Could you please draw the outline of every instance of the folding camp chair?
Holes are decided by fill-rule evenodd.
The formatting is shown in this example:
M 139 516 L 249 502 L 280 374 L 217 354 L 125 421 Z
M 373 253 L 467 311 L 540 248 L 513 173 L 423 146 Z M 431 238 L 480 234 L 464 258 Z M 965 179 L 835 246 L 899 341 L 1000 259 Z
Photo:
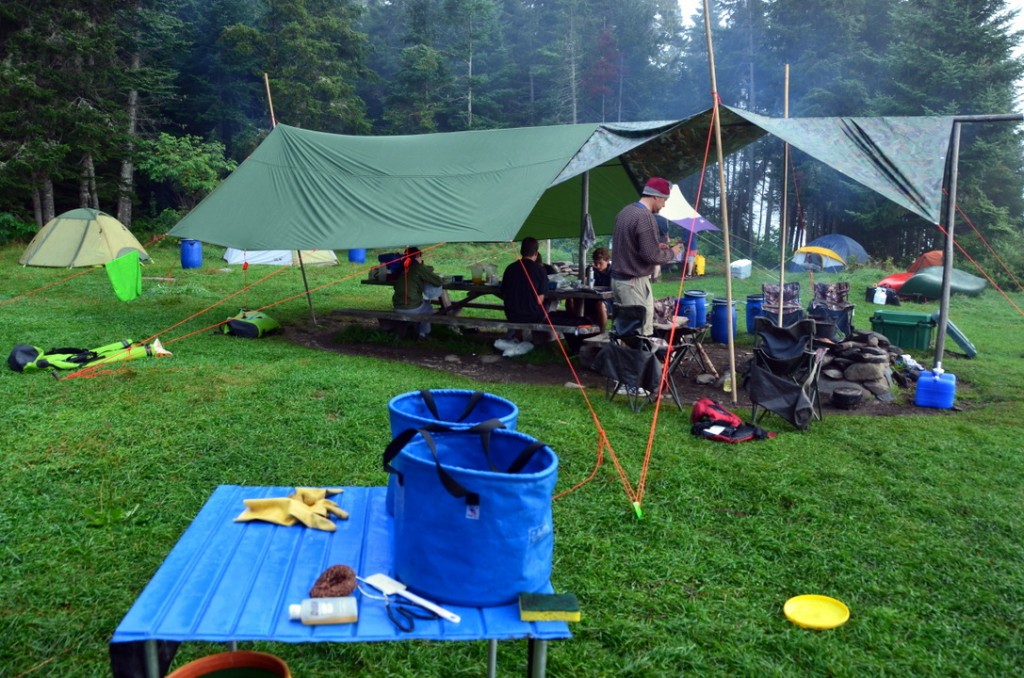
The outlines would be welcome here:
M 814 296 L 808 307 L 808 315 L 818 322 L 818 337 L 825 336 L 821 329 L 822 324 L 830 323 L 834 325 L 834 331 L 841 333 L 841 338 L 845 338 L 852 334 L 855 305 L 848 300 L 849 290 L 849 282 L 837 283 L 814 283 Z M 827 338 L 836 339 L 835 333 Z
M 755 350 L 743 385 L 752 404 L 752 417 L 755 424 L 768 412 L 776 414 L 800 430 L 806 430 L 813 418 L 822 419 L 818 382 L 824 349 L 814 349 L 815 323 L 813 319 L 805 319 L 785 327 L 777 327 L 770 318 L 758 317 L 755 321 Z
M 781 327 L 785 327 L 804 319 L 806 315 L 800 299 L 800 282 L 789 282 L 783 284 L 781 288 L 779 284 L 762 284 L 762 291 L 763 296 L 762 315 L 770 319 Z M 782 311 L 782 322 L 778 322 L 780 307 Z
M 648 402 L 652 402 L 657 394 L 662 374 L 662 363 L 665 353 L 663 343 L 654 338 L 641 335 L 647 308 L 641 306 L 615 306 L 613 324 L 609 336 L 609 343 L 595 356 L 594 369 L 605 377 L 607 398 L 610 402 L 617 395 L 625 395 L 632 410 L 637 413 Z M 675 399 L 675 394 L 670 381 L 670 389 Z

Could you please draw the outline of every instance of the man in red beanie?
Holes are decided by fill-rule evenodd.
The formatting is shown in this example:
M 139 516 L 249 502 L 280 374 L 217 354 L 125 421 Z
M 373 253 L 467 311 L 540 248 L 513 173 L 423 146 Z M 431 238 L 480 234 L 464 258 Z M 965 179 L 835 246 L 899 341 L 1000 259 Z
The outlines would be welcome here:
M 612 243 L 613 261 L 611 285 L 615 304 L 619 306 L 643 306 L 647 309 L 642 333 L 649 336 L 653 333 L 653 293 L 651 287 L 651 277 L 657 265 L 671 263 L 681 252 L 681 245 L 671 246 L 660 242 L 655 216 L 664 206 L 670 194 L 670 183 L 663 178 L 653 177 L 648 180 L 638 201 L 628 205 L 620 211 L 616 218 Z

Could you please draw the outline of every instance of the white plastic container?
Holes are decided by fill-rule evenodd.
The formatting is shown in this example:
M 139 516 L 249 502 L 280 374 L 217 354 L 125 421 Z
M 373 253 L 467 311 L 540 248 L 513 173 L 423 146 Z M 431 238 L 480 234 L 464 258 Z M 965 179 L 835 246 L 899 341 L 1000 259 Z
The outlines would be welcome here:
M 731 262 L 730 269 L 731 274 L 734 278 L 743 279 L 750 278 L 752 273 L 752 261 L 748 259 L 742 259 Z
M 326 598 L 312 598 L 303 600 L 300 604 L 289 604 L 289 619 L 301 621 L 305 625 L 337 624 L 352 623 L 358 621 L 358 608 L 356 599 L 353 596 Z

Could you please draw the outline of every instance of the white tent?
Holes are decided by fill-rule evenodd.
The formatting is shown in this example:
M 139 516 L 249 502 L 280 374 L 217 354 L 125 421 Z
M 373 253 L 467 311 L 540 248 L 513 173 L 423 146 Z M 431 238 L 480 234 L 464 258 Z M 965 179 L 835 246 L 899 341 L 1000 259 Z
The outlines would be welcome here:
M 240 265 L 246 262 L 250 264 L 279 265 L 299 265 L 299 258 L 297 250 L 259 250 L 249 251 L 233 248 L 227 248 L 223 257 L 227 263 Z M 301 257 L 303 265 L 338 265 L 338 258 L 333 250 L 325 249 L 323 250 L 301 250 Z

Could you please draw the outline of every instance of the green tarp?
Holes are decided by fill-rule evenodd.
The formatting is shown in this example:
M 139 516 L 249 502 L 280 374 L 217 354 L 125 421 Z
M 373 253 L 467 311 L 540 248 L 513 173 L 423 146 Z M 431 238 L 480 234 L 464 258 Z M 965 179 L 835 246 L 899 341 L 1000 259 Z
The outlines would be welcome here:
M 387 137 L 334 135 L 278 125 L 240 167 L 171 230 L 169 235 L 248 250 L 381 248 L 441 242 L 491 242 L 517 240 L 527 235 L 543 238 L 579 237 L 583 204 L 582 177 L 590 179 L 587 203 L 596 234 L 610 234 L 617 211 L 638 196 L 639 188 L 650 175 L 679 180 L 702 169 L 712 117 L 711 109 L 683 120 L 616 124 L 588 124 Z M 729 153 L 771 133 L 931 221 L 939 222 L 940 189 L 953 118 L 871 118 L 773 119 L 721 107 L 724 153 Z

